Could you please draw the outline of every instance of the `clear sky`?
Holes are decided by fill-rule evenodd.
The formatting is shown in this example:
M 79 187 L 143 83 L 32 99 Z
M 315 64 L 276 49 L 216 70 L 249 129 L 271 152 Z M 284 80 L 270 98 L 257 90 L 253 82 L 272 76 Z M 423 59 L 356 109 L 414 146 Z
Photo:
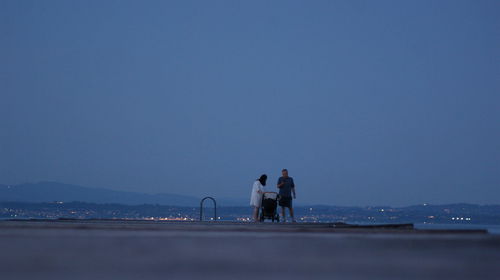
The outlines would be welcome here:
M 201 196 L 248 198 L 253 180 L 263 173 L 269 174 L 269 186 L 273 189 L 282 168 L 288 168 L 297 185 L 298 203 L 349 205 L 404 205 L 420 203 L 500 203 L 500 1 L 209 1 L 18 1 L 0 0 L 0 183 L 12 184 L 50 180 L 87 186 L 151 193 L 165 192 Z

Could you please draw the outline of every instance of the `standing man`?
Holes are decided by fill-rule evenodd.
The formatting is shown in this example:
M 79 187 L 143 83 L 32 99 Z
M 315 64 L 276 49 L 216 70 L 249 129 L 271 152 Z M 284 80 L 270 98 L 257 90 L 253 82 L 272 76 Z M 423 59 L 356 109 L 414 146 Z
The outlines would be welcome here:
M 292 222 L 296 222 L 294 218 L 294 214 L 292 204 L 292 199 L 296 199 L 295 187 L 294 183 L 293 178 L 289 177 L 287 169 L 282 169 L 282 176 L 278 180 L 277 186 L 279 189 L 279 196 L 280 194 L 279 204 L 282 209 L 282 221 L 286 223 L 285 208 L 288 208 Z M 293 198 L 292 196 L 293 193 Z

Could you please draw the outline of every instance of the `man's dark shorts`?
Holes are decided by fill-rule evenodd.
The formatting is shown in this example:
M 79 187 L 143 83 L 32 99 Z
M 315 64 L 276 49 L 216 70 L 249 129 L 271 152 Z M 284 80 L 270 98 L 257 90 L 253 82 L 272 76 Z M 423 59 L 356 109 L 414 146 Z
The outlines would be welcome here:
M 291 208 L 292 206 L 292 197 L 280 197 L 279 202 L 279 206 L 284 207 Z

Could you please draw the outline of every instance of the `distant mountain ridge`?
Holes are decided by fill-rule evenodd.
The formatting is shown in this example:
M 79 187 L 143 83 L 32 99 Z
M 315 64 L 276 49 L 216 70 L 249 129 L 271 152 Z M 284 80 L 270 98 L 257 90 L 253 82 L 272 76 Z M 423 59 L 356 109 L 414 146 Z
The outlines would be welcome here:
M 154 204 L 178 206 L 198 206 L 200 201 L 198 197 L 166 193 L 154 194 L 120 191 L 98 188 L 85 187 L 76 185 L 53 182 L 40 182 L 36 183 L 30 183 L 15 185 L 0 185 L 0 201 L 21 202 L 49 202 L 58 201 L 67 202 L 76 201 L 94 203 L 115 203 L 131 205 L 150 204 Z

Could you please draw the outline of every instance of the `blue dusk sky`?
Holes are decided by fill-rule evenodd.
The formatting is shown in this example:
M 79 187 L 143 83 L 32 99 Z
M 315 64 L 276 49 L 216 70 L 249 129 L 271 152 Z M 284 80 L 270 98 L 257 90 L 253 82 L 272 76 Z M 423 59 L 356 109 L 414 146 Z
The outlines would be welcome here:
M 500 204 L 500 1 L 217 1 L 22 1 L 0 0 L 0 184 L 51 181 L 129 191 L 249 199 L 252 182 L 263 173 L 269 174 L 268 190 L 274 190 L 281 168 L 288 168 L 297 185 L 297 203 L 363 206 L 462 202 L 488 204 Z

